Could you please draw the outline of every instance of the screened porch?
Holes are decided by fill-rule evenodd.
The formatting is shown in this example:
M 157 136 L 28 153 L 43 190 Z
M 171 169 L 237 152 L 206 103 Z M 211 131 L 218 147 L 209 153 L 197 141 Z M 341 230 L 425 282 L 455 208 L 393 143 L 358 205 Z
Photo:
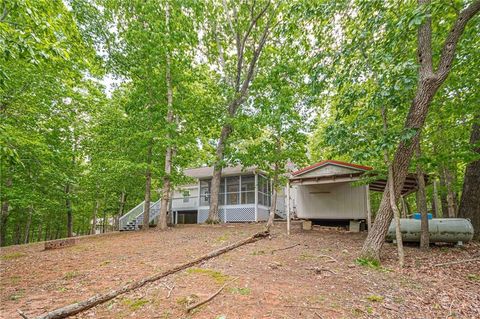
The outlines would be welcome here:
M 244 174 L 246 175 L 228 176 L 222 177 L 220 186 L 219 201 L 219 216 L 222 222 L 231 222 L 260 221 L 268 219 L 269 209 L 271 202 L 271 184 L 268 178 L 260 174 Z M 199 204 L 197 221 L 202 224 L 207 218 L 210 204 L 211 188 L 211 178 L 199 180 Z

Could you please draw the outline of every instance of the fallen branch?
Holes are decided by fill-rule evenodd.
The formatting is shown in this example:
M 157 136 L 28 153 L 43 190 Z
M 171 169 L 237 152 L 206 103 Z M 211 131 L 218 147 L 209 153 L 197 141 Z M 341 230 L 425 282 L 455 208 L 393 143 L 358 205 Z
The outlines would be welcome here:
M 282 248 L 272 250 L 271 253 L 273 254 L 274 252 L 286 250 L 293 248 L 300 245 L 301 244 L 296 243 L 298 244 L 296 244 Z
M 334 258 L 328 255 L 318 255 L 319 258 L 324 257 L 329 258 L 330 260 L 330 262 L 336 262 L 338 261 Z
M 229 284 L 233 282 L 238 279 L 238 277 L 226 283 L 218 290 L 216 292 L 206 299 L 195 304 L 189 307 L 187 307 L 186 311 L 187 313 L 204 304 L 212 300 L 213 299 L 222 292 L 223 289 Z
M 68 305 L 35 317 L 35 319 L 53 319 L 66 318 L 106 302 L 118 296 L 139 288 L 149 283 L 157 281 L 165 277 L 196 265 L 204 261 L 220 255 L 246 244 L 252 243 L 268 236 L 269 232 L 261 231 L 247 238 L 216 250 L 197 258 L 192 261 L 183 264 L 166 271 L 154 275 L 129 284 L 117 289 L 104 294 L 96 295 L 86 300 Z M 22 315 L 24 319 L 29 318 L 25 315 Z M 19 309 L 19 313 L 23 313 Z
M 310 306 L 294 305 L 284 305 L 284 307 L 300 308 L 311 309 L 321 310 L 324 308 L 320 307 Z
M 337 275 L 338 274 L 334 271 L 327 268 L 312 267 L 308 267 L 304 269 L 308 270 L 312 270 L 317 274 L 321 274 L 322 271 L 326 271 L 331 273 L 335 275 Z
M 174 283 L 171 287 L 166 284 L 167 283 L 163 283 L 161 284 L 169 290 L 167 294 L 167 298 L 166 296 L 167 299 L 170 298 L 171 293 L 174 288 L 175 288 L 175 284 Z
M 475 258 L 471 259 L 460 260 L 449 262 L 437 264 L 433 265 L 435 266 L 444 266 L 458 264 L 471 262 L 480 261 L 480 258 Z

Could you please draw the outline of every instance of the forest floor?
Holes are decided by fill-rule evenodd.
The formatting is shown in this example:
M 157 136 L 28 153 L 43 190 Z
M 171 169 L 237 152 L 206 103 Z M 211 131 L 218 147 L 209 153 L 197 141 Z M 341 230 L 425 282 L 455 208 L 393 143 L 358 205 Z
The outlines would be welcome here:
M 471 243 L 462 248 L 447 246 L 434 246 L 426 254 L 413 246 L 406 246 L 406 268 L 397 268 L 395 248 L 392 244 L 385 244 L 383 263 L 381 267 L 358 265 L 355 260 L 367 233 L 353 233 L 337 228 L 314 227 L 313 231 L 301 231 L 299 223 L 294 223 L 291 236 L 285 236 L 285 223 L 276 223 L 271 237 L 241 247 L 194 267 L 149 284 L 75 316 L 81 318 L 480 318 L 480 261 L 439 267 L 434 265 L 454 260 L 480 257 L 480 244 Z M 262 224 L 236 224 L 232 225 L 210 226 L 197 225 L 177 227 L 164 233 L 153 229 L 147 232 L 134 232 L 83 239 L 73 247 L 44 251 L 42 243 L 2 248 L 0 274 L 0 318 L 18 318 L 17 309 L 23 310 L 27 315 L 32 316 L 78 301 L 168 269 L 261 230 Z M 187 314 L 185 310 L 187 305 L 206 298 L 230 281 L 226 288 L 212 301 Z

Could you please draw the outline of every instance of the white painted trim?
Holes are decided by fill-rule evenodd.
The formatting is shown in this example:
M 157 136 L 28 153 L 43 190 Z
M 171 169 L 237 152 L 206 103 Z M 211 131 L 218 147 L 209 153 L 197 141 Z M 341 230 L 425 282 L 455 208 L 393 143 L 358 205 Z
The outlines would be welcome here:
M 366 196 L 367 214 L 367 224 L 368 230 L 369 232 L 372 226 L 372 218 L 371 207 L 369 191 L 369 185 L 367 184 L 365 188 L 366 188 Z
M 290 181 L 287 181 L 287 190 L 286 188 L 287 196 L 287 205 L 286 209 L 287 213 L 287 235 L 290 235 L 290 199 Z
M 254 193 L 255 200 L 254 198 L 255 212 L 255 221 L 258 222 L 258 175 L 255 171 L 254 177 L 255 181 L 254 182 L 255 184 L 254 189 L 255 195 Z

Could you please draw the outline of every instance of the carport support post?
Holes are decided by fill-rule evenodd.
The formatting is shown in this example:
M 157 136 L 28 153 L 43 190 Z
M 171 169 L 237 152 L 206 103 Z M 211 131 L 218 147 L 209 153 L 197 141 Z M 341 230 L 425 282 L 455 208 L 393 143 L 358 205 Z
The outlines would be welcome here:
M 287 235 L 290 235 L 290 181 L 287 181 L 287 186 L 286 190 L 287 194 L 287 203 L 286 207 L 287 219 Z
M 368 184 L 366 187 L 366 196 L 367 214 L 367 223 L 368 231 L 370 231 L 372 224 L 371 207 L 370 202 L 370 198 L 369 191 L 370 193 L 369 186 Z

